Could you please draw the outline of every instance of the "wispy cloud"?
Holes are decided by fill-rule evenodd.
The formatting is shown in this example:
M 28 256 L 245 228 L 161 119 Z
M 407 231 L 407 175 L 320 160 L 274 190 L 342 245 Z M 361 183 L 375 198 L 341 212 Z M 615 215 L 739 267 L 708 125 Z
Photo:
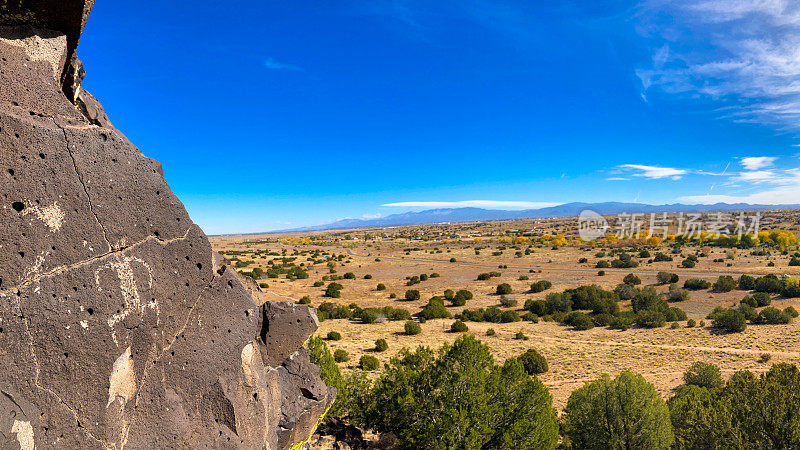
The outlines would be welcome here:
M 800 128 L 800 15 L 800 2 L 787 0 L 643 0 L 637 14 L 639 32 L 648 39 L 653 48 L 651 61 L 636 71 L 643 85 L 643 98 L 655 91 L 695 100 L 706 99 L 719 114 L 737 121 L 762 123 L 786 130 Z
M 741 164 L 747 170 L 758 170 L 772 165 L 778 159 L 775 157 L 767 157 L 764 156 L 760 157 L 745 157 L 741 159 Z
M 721 202 L 728 203 L 775 204 L 800 204 L 800 168 L 779 168 L 773 167 L 777 158 L 769 157 L 748 157 L 741 158 L 740 162 L 744 170 L 728 175 L 728 181 L 722 186 L 729 189 L 734 188 L 739 190 L 728 194 L 711 194 L 710 189 L 707 195 L 700 195 L 679 197 L 678 201 L 695 203 L 710 204 Z
M 669 178 L 675 180 L 681 179 L 683 175 L 687 174 L 688 170 L 673 168 L 644 165 L 634 164 L 624 164 L 617 167 L 624 169 L 629 169 L 635 171 L 634 176 L 643 177 L 651 179 L 658 179 Z
M 384 207 L 404 207 L 409 208 L 413 207 L 432 208 L 451 208 L 468 207 L 491 208 L 540 208 L 560 205 L 562 203 L 521 201 L 478 200 L 466 200 L 464 201 L 415 201 L 391 203 L 380 205 Z
M 264 61 L 264 66 L 269 69 L 274 70 L 300 71 L 304 71 L 304 69 L 298 66 L 292 64 L 284 63 L 278 61 L 270 57 Z
M 629 178 L 621 177 L 611 177 L 604 179 L 607 181 L 627 181 L 631 180 Z

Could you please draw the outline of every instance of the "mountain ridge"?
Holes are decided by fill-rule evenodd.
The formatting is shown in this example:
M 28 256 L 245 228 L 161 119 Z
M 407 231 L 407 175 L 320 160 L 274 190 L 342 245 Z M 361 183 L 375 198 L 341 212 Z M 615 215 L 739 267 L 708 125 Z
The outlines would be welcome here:
M 578 216 L 584 210 L 591 210 L 603 215 L 613 215 L 627 213 L 669 213 L 686 212 L 686 213 L 800 209 L 799 204 L 781 205 L 767 205 L 740 203 L 731 204 L 725 203 L 707 204 L 683 204 L 679 203 L 654 205 L 640 203 L 608 202 L 591 203 L 585 202 L 572 202 L 559 205 L 534 209 L 516 210 L 498 210 L 473 207 L 453 208 L 442 208 L 400 213 L 378 218 L 364 219 L 347 218 L 325 224 L 274 231 L 270 233 L 284 232 L 320 231 L 361 228 L 374 228 L 419 225 L 447 222 L 451 223 L 462 222 L 484 221 Z

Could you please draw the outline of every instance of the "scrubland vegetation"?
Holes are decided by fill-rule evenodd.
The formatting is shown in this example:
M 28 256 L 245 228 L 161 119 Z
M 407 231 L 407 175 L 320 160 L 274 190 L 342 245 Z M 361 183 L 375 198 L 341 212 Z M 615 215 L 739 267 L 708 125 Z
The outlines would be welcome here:
M 798 445 L 788 430 L 800 429 L 788 410 L 800 408 L 793 390 L 779 390 L 777 383 L 797 383 L 795 365 L 800 359 L 800 281 L 799 255 L 796 234 L 800 219 L 798 212 L 774 212 L 764 216 L 768 228 L 756 235 L 699 235 L 692 239 L 670 236 L 583 242 L 576 238 L 574 219 L 505 222 L 450 224 L 385 229 L 212 239 L 214 245 L 242 275 L 262 281 L 264 301 L 294 301 L 316 309 L 321 326 L 309 345 L 327 380 L 341 391 L 331 414 L 366 429 L 398 436 L 404 448 L 709 448 L 713 442 L 727 448 L 786 448 Z M 774 396 L 756 395 L 759 389 L 775 390 Z

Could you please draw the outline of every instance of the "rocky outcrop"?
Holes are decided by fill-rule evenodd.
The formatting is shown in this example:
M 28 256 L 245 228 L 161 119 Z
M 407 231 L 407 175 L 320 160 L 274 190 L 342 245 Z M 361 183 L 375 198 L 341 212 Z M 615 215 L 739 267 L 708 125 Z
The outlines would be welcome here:
M 0 1 L 0 102 L 0 325 L 0 448 L 258 448 L 285 449 L 307 440 L 336 393 L 322 383 L 302 344 L 317 327 L 316 315 L 300 305 L 256 304 L 229 267 L 215 261 L 209 242 L 167 186 L 158 163 L 146 157 L 111 124 L 99 101 L 79 87 L 84 69 L 74 52 L 93 1 Z

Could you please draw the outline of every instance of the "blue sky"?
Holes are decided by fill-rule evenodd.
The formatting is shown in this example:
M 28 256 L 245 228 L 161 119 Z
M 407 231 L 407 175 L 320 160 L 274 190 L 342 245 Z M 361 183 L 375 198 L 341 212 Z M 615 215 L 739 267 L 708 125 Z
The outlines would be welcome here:
M 143 6 L 134 2 L 99 1 L 91 16 L 78 51 L 88 70 L 83 86 L 102 101 L 113 123 L 145 153 L 161 162 L 168 182 L 197 222 L 208 234 L 263 231 L 317 224 L 347 217 L 371 217 L 427 208 L 469 205 L 513 209 L 576 201 L 694 202 L 800 203 L 800 138 L 800 5 L 785 0 L 567 1 L 556 2 L 450 1 L 228 2 L 223 10 L 219 2 L 179 0 Z

